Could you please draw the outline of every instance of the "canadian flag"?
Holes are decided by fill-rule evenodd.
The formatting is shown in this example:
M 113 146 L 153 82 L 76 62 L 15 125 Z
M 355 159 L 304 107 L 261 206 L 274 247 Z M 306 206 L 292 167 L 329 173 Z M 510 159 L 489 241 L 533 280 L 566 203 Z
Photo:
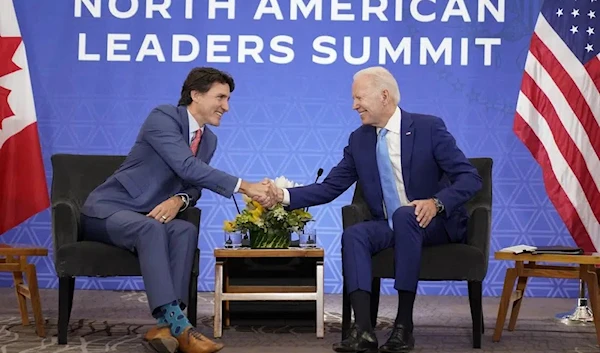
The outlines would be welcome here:
M 23 222 L 37 213 L 49 207 L 49 199 L 37 127 L 37 120 L 26 54 L 12 0 L 0 0 L 0 188 L 0 235 Z

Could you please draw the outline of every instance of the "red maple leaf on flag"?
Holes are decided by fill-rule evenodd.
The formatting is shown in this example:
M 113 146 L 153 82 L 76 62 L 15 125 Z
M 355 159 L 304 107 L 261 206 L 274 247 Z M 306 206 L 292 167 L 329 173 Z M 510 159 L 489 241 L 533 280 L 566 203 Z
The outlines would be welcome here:
M 13 61 L 12 59 L 22 40 L 21 37 L 4 37 L 0 36 L 0 78 L 16 71 L 21 70 Z M 14 115 L 8 103 L 8 97 L 11 91 L 1 86 L 0 87 L 0 128 L 1 128 L 3 120 Z

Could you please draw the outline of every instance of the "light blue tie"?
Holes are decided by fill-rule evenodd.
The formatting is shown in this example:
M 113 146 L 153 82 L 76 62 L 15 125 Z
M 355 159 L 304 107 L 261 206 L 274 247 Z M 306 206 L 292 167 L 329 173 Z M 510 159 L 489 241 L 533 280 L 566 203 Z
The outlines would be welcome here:
M 385 137 L 388 131 L 388 130 L 384 128 L 380 130 L 377 145 L 377 162 L 383 194 L 389 225 L 393 230 L 392 219 L 393 214 L 401 205 L 400 199 L 398 193 L 387 144 Z

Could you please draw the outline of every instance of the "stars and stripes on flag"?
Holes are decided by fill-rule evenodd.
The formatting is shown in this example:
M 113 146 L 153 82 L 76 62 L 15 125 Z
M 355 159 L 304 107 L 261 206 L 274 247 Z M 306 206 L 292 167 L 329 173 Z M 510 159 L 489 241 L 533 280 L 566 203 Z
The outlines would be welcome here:
M 541 167 L 546 190 L 549 197 L 577 245 L 587 251 L 600 251 L 600 32 L 600 0 L 546 0 L 541 8 L 531 40 L 518 99 L 513 131 L 530 151 Z

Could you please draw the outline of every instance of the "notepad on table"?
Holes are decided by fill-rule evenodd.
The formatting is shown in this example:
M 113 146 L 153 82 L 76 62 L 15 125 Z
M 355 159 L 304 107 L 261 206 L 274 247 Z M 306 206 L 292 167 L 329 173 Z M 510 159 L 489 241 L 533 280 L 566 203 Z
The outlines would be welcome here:
M 517 254 L 523 253 L 542 254 L 572 255 L 579 255 L 585 253 L 582 249 L 577 247 L 559 246 L 537 246 L 523 245 L 517 245 L 504 248 L 499 251 L 503 252 L 507 252 Z

